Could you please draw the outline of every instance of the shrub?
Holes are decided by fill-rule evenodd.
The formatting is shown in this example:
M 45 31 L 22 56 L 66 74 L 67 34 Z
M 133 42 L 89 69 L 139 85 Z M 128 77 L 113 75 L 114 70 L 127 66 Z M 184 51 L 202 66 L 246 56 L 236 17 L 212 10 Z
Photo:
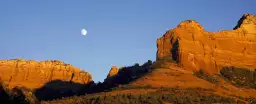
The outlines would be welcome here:
M 173 60 L 171 56 L 167 56 L 154 62 L 151 67 L 152 69 L 163 68 L 169 68 L 168 62 L 169 63 L 177 63 L 177 61 Z
M 214 84 L 219 84 L 218 76 L 215 76 L 211 75 L 204 71 L 204 69 L 200 69 L 199 71 L 194 72 L 194 76 L 195 76 L 199 78 L 203 79 L 210 82 Z
M 0 102 L 8 102 L 9 100 L 9 96 L 7 92 L 6 93 L 6 89 L 2 82 L 0 80 Z
M 26 95 L 24 91 L 23 90 L 23 89 L 16 87 L 12 89 L 8 89 L 7 86 L 5 86 L 0 80 L 0 102 L 2 102 L 10 104 L 31 104 L 29 103 L 33 104 L 38 102 L 35 101 L 37 101 L 35 97 L 32 98 L 32 95 Z M 32 94 L 31 92 L 30 94 Z
M 248 97 L 250 98 L 245 98 L 246 100 L 247 101 L 252 104 L 256 104 L 256 99 L 252 97 Z
M 191 104 L 196 104 L 201 103 L 205 104 L 218 103 L 245 103 L 242 101 L 237 101 L 231 97 L 225 97 L 218 95 L 214 94 L 208 95 L 210 94 L 203 94 L 206 89 L 196 88 L 189 88 L 185 89 L 177 88 L 170 88 L 168 89 L 172 92 L 170 93 L 164 93 L 166 94 L 161 93 L 157 93 L 137 94 L 118 94 L 114 95 L 100 94 L 94 94 L 86 96 L 82 96 L 78 97 L 76 96 L 54 101 L 46 102 L 42 102 L 42 104 L 48 104 L 52 103 L 65 104 L 69 103 L 76 104 L 162 104 L 166 103 Z M 253 98 L 248 98 L 247 102 L 253 102 Z M 179 90 L 179 93 L 175 92 L 175 90 Z M 166 90 L 167 88 L 161 87 L 161 88 Z
M 251 88 L 256 89 L 256 71 L 254 71 L 244 68 L 228 67 L 223 67 L 221 71 L 220 72 L 222 76 L 229 80 L 232 84 L 237 86 L 240 87 Z
M 99 89 L 99 91 L 105 90 L 107 89 L 108 90 L 112 88 L 119 86 L 117 85 L 122 85 L 127 84 L 143 76 L 147 73 L 151 72 L 150 66 L 152 65 L 152 61 L 150 60 L 147 61 L 147 62 L 140 66 L 138 63 L 134 64 L 133 66 L 123 67 L 120 69 L 119 70 L 118 74 L 114 76 L 110 79 L 107 78 L 102 85 L 97 85 L 97 86 Z

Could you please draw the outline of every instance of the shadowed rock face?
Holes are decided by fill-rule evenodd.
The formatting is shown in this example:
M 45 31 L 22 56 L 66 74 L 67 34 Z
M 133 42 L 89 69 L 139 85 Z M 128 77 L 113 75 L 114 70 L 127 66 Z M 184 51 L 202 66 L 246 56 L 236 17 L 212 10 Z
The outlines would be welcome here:
M 179 63 L 179 65 L 185 69 L 190 70 L 198 70 L 202 68 L 209 72 L 214 73 L 219 73 L 218 67 L 227 66 L 231 66 L 242 67 L 250 69 L 256 69 L 256 16 L 249 14 L 245 14 L 238 22 L 237 26 L 232 30 L 228 30 L 216 32 L 209 32 L 205 31 L 201 25 L 195 21 L 191 20 L 184 21 L 177 26 L 177 27 L 166 32 L 161 38 L 157 39 L 157 60 L 170 56 Z
M 85 84 L 86 84 L 92 81 L 92 79 L 91 75 L 87 72 L 85 72 L 69 64 L 55 60 L 51 61 L 44 61 L 38 62 L 31 60 L 26 61 L 26 60 L 19 59 L 16 59 L 12 60 L 0 60 L 0 77 L 4 82 L 9 84 L 9 87 L 22 86 L 28 88 L 38 88 L 43 86 L 44 84 L 53 80 L 71 81 L 76 83 Z

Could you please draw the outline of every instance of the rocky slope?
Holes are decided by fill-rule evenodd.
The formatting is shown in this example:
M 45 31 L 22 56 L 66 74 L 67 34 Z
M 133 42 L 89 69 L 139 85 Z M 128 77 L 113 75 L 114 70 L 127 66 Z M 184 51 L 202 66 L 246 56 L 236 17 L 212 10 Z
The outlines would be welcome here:
M 9 87 L 22 86 L 28 88 L 37 88 L 41 87 L 46 83 L 54 80 L 69 81 L 70 81 L 81 84 L 86 84 L 92 81 L 92 79 L 91 75 L 87 72 L 85 72 L 69 64 L 55 60 L 51 61 L 45 61 L 37 62 L 33 60 L 26 60 L 28 61 L 21 59 L 15 59 L 13 60 L 0 60 L 0 79 L 4 81 L 5 83 L 9 84 Z
M 65 104 L 69 103 L 76 104 L 118 104 L 122 103 L 129 104 L 175 104 L 211 104 L 215 103 L 226 104 L 256 104 L 256 90 L 247 88 L 241 88 L 230 83 L 230 80 L 226 80 L 219 76 L 210 76 L 210 75 L 205 78 L 195 75 L 194 75 L 192 71 L 184 70 L 176 65 L 175 63 L 170 64 L 168 69 L 162 68 L 155 69 L 140 76 L 135 80 L 129 82 L 131 83 L 123 84 L 118 83 L 118 86 L 113 87 L 110 89 L 101 92 L 93 93 L 83 96 L 76 96 L 50 101 L 44 101 L 40 103 L 45 104 Z M 118 78 L 122 78 L 123 74 L 117 74 Z M 138 71 L 141 69 L 131 69 L 130 70 Z M 243 79 L 247 79 L 244 76 Z M 123 70 L 121 68 L 120 72 Z
M 209 72 L 214 73 L 219 73 L 220 67 L 225 66 L 229 66 L 242 67 L 250 69 L 255 69 L 256 67 L 256 16 L 251 14 L 244 14 L 238 22 L 237 26 L 232 30 L 227 30 L 216 32 L 211 32 L 205 31 L 201 25 L 195 21 L 191 20 L 184 21 L 177 26 L 177 27 L 166 32 L 161 38 L 157 39 L 157 60 L 162 59 L 166 57 L 172 57 L 172 59 L 177 61 L 182 68 L 189 70 L 199 70 L 200 68 L 204 69 Z
M 97 90 L 84 96 L 75 96 L 52 101 L 43 101 L 42 104 L 64 104 L 68 103 L 87 104 L 96 104 L 100 103 L 109 104 L 118 104 L 122 103 L 133 104 L 143 104 L 147 103 L 154 104 L 167 104 L 171 103 L 190 104 L 210 104 L 214 103 L 235 104 L 256 104 L 256 87 L 255 83 L 256 79 L 256 71 L 251 70 L 255 68 L 256 58 L 256 39 L 255 16 L 247 14 L 243 16 L 234 29 L 229 31 L 211 32 L 204 31 L 203 27 L 195 21 L 190 20 L 182 22 L 175 28 L 169 31 L 162 37 L 157 40 L 158 51 L 157 52 L 157 61 L 153 62 L 150 60 L 142 65 L 137 64 L 137 63 L 131 66 L 120 68 L 112 67 L 107 77 L 103 83 L 95 84 L 91 91 Z M 206 70 L 197 70 L 201 68 Z M 235 66 L 233 67 L 225 67 L 227 66 Z M 218 70 L 223 67 L 221 71 Z

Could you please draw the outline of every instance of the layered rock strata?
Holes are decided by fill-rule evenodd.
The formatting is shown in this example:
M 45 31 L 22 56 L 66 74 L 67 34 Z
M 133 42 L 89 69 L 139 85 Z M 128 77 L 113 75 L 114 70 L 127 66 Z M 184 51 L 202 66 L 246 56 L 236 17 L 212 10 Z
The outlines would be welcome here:
M 187 70 L 198 70 L 201 68 L 207 70 L 208 72 L 219 73 L 220 67 L 225 66 L 230 66 L 241 67 L 251 69 L 256 69 L 256 16 L 251 14 L 244 14 L 238 22 L 237 26 L 232 30 L 227 30 L 216 32 L 211 32 L 205 31 L 203 27 L 197 22 L 193 20 L 189 20 L 181 22 L 177 27 L 166 32 L 161 38 L 157 39 L 157 60 L 162 59 L 166 57 L 172 57 L 172 59 L 178 62 L 180 66 Z
M 2 80 L 10 86 L 8 87 L 22 86 L 28 88 L 38 88 L 42 86 L 46 83 L 54 80 L 69 81 L 70 81 L 81 84 L 86 84 L 92 81 L 92 77 L 89 73 L 79 69 L 69 64 L 66 64 L 63 62 L 55 60 L 43 61 L 39 62 L 32 60 L 15 59 L 13 60 L 0 60 L 0 76 L 1 80 Z

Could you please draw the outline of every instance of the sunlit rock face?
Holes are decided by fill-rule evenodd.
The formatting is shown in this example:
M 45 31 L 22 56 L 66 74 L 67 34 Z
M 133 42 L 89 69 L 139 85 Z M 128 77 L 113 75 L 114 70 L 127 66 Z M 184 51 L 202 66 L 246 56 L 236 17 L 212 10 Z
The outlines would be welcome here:
M 112 66 L 108 74 L 107 78 L 115 76 L 117 74 L 118 74 L 119 69 L 115 66 Z
M 69 64 L 66 64 L 63 62 L 55 60 L 37 62 L 33 60 L 13 59 L 15 60 L 0 60 L 0 76 L 1 80 L 2 80 L 10 86 L 8 87 L 22 86 L 28 88 L 37 88 L 41 87 L 46 83 L 54 80 L 69 81 L 70 81 L 81 84 L 86 84 L 92 81 L 92 79 L 91 75 L 87 72 L 81 70 Z
M 220 69 L 220 67 L 225 66 L 231 66 L 242 67 L 250 69 L 256 69 L 256 16 L 251 14 L 244 14 L 238 22 L 237 26 L 232 30 L 227 30 L 216 32 L 211 32 L 205 31 L 203 27 L 200 24 L 193 20 L 189 20 L 181 22 L 177 27 L 166 32 L 161 38 L 157 39 L 157 60 L 162 59 L 165 57 L 171 57 L 178 62 L 180 66 L 187 70 L 199 70 L 200 68 L 204 69 L 209 72 L 218 73 Z

